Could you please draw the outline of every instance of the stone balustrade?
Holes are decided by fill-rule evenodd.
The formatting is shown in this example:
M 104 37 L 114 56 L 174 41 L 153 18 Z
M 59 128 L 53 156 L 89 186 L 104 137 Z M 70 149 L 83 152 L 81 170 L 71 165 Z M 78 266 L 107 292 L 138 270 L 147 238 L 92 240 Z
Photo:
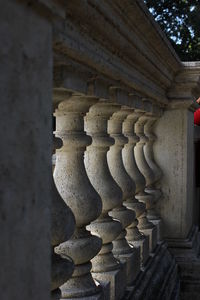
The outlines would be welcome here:
M 52 248 L 51 252 L 52 256 L 52 268 L 51 275 L 52 273 L 51 294 L 51 300 L 59 300 L 61 297 L 61 292 L 59 288 L 62 285 L 71 277 L 74 270 L 74 265 L 72 260 L 67 255 L 63 257 L 55 253 L 55 247 L 62 243 L 65 243 L 72 235 L 74 231 L 75 225 L 75 219 L 73 214 L 69 207 L 65 203 L 59 194 L 56 188 L 54 181 L 52 177 L 52 193 L 51 218 L 51 242 Z
M 94 83 L 91 83 L 86 94 L 63 88 L 54 88 L 54 101 L 58 106 L 54 114 L 56 121 L 55 135 L 62 139 L 63 145 L 56 153 L 54 177 L 57 188 L 61 196 L 73 212 L 76 222 L 75 232 L 71 238 L 55 248 L 56 253 L 65 258 L 69 256 L 74 262 L 75 268 L 71 278 L 61 285 L 62 299 L 94 299 L 119 300 L 126 296 L 131 294 L 144 269 L 148 268 L 152 257 L 151 253 L 157 249 L 157 231 L 155 225 L 150 220 L 155 208 L 154 198 L 155 184 L 159 181 L 161 174 L 160 170 L 154 161 L 152 144 L 154 140 L 152 124 L 157 120 L 158 115 L 150 115 L 143 102 L 139 96 L 139 106 L 133 104 L 137 97 L 132 94 L 126 96 L 134 100 L 132 105 L 123 105 L 120 95 L 124 93 L 122 89 L 106 86 L 108 93 L 102 97 L 94 88 Z
M 136 0 L 67 1 L 55 0 L 13 0 L 3 2 L 0 12 L 1 33 L 2 41 L 0 67 L 2 72 L 1 81 L 1 183 L 0 218 L 1 241 L 0 270 L 0 284 L 1 300 L 16 299 L 28 299 L 57 300 L 61 299 L 76 300 L 174 300 L 179 299 L 179 287 L 181 287 L 181 299 L 199 299 L 200 291 L 199 229 L 195 224 L 199 221 L 198 206 L 194 199 L 194 168 L 193 113 L 199 106 L 195 103 L 200 94 L 200 62 L 181 62 L 173 49 L 145 6 L 144 1 Z M 55 155 L 55 166 L 52 179 L 52 131 L 63 143 Z M 57 127 L 52 130 L 52 101 Z
M 70 256 L 73 260 L 75 265 L 75 269 L 71 278 L 61 286 L 62 298 L 67 299 L 75 298 L 102 299 L 102 291 L 99 285 L 97 286 L 90 272 L 92 266 L 90 260 L 101 250 L 101 239 L 91 234 L 85 227 L 92 221 L 98 218 L 101 212 L 102 204 L 99 196 L 92 186 L 87 175 L 84 164 L 84 151 L 91 142 L 91 138 L 84 133 L 84 116 L 92 105 L 97 101 L 95 97 L 86 97 L 75 94 L 70 95 L 66 94 L 63 98 L 55 112 L 56 122 L 56 130 L 55 135 L 61 138 L 63 142 L 62 148 L 56 151 L 56 164 L 54 172 L 54 177 L 57 188 L 60 194 L 71 209 L 74 214 L 76 222 L 76 226 L 75 231 L 71 239 L 64 243 L 56 247 L 56 252 L 62 256 Z

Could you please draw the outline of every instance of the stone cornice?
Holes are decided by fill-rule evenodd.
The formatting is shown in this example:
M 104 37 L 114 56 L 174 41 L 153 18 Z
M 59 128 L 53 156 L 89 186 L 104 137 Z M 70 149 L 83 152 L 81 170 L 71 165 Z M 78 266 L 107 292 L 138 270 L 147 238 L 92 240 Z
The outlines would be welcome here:
M 52 22 L 54 18 L 55 19 L 64 19 L 66 15 L 65 10 L 64 4 L 64 0 L 17 0 L 17 2 L 29 7 L 30 8 L 34 10 L 35 10 L 35 12 L 42 16 L 46 18 L 50 21 Z
M 54 50 L 56 54 L 66 55 L 70 59 L 81 65 L 91 69 L 91 73 L 105 76 L 112 80 L 119 82 L 128 89 L 133 89 L 143 93 L 144 95 L 154 99 L 159 103 L 167 104 L 166 89 L 170 87 L 175 74 L 179 70 L 181 63 L 177 56 L 164 35 L 155 23 L 144 5 L 139 1 L 104 1 L 98 2 L 90 0 L 84 0 L 81 5 L 78 5 L 78 0 L 65 2 L 66 18 L 61 21 L 54 22 Z
M 128 89 L 119 82 L 113 81 L 105 77 L 95 76 L 97 77 L 91 75 L 93 74 L 80 68 L 72 67 L 72 65 L 56 65 L 54 68 L 54 106 L 56 107 L 60 101 L 62 101 L 63 97 L 66 98 L 74 92 L 79 94 L 91 96 L 104 100 L 104 101 L 118 104 L 124 107 L 128 107 L 146 112 L 155 112 L 155 106 L 159 109 L 160 105 L 154 100 L 149 98 L 145 98 L 144 94 L 138 92 L 132 89 Z
M 81 1 L 81 6 L 79 0 L 68 1 L 60 0 L 18 0 L 18 2 L 29 6 L 39 14 L 48 19 L 53 25 L 54 72 L 55 87 L 63 85 L 69 91 L 74 91 L 89 95 L 93 93 L 96 97 L 108 99 L 110 94 L 110 87 L 116 87 L 121 90 L 118 99 L 120 104 L 132 107 L 136 104 L 136 94 L 140 95 L 138 104 L 144 98 L 148 98 L 153 103 L 161 107 L 181 105 L 182 99 L 184 108 L 187 102 L 189 106 L 200 96 L 200 62 L 181 62 L 165 36 L 141 0 L 132 1 L 128 0 L 104 0 L 100 1 L 86 0 Z M 135 96 L 132 104 L 131 95 Z
M 200 62 L 184 62 L 186 63 L 182 63 L 182 67 L 178 73 L 177 73 L 173 83 L 171 87 L 168 91 L 168 96 L 170 100 L 170 105 L 168 105 L 172 108 L 185 107 L 189 108 L 194 111 L 200 106 L 196 103 L 197 98 L 199 98 L 200 94 Z

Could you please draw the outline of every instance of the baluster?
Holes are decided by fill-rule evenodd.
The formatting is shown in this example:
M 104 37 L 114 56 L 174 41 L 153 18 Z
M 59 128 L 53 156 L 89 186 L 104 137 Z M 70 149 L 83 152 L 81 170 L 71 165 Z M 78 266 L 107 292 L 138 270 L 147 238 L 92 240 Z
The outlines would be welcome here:
M 59 103 L 58 108 L 55 113 L 56 121 L 56 130 L 55 134 L 62 139 L 63 143 L 62 148 L 56 151 L 56 164 L 54 176 L 57 187 L 62 197 L 74 213 L 76 222 L 76 227 L 73 237 L 68 241 L 56 247 L 56 252 L 60 254 L 64 257 L 68 255 L 74 260 L 75 268 L 73 275 L 65 284 L 61 286 L 62 295 L 62 299 L 102 299 L 102 295 L 101 288 L 95 284 L 90 272 L 91 268 L 91 264 L 90 260 L 101 250 L 101 239 L 91 234 L 86 228 L 89 223 L 99 217 L 102 207 L 101 199 L 90 183 L 84 165 L 84 152 L 87 146 L 91 143 L 91 139 L 84 131 L 84 116 L 92 105 L 97 101 L 94 97 L 86 97 L 74 94 L 72 96 Z
M 51 234 L 52 256 L 52 269 L 51 298 L 53 300 L 59 300 L 61 297 L 61 292 L 59 288 L 62 285 L 70 278 L 74 270 L 74 265 L 72 260 L 68 257 L 63 258 L 54 252 L 54 247 L 67 240 L 71 237 L 74 231 L 75 225 L 75 219 L 73 214 L 69 207 L 65 204 L 63 200 L 59 194 L 56 188 L 54 181 L 52 176 L 52 192 L 51 215 Z
M 153 149 L 153 145 L 156 139 L 156 137 L 154 133 L 153 132 L 153 128 L 155 123 L 159 117 L 159 115 L 148 115 L 147 121 L 144 126 L 144 132 L 148 139 L 148 140 L 144 146 L 144 154 L 147 162 L 154 174 L 154 180 L 151 185 L 146 188 L 145 191 L 150 194 L 154 195 L 154 200 L 149 210 L 148 218 L 153 224 L 157 226 L 158 240 L 161 240 L 162 236 L 162 232 L 161 227 L 162 226 L 160 217 L 156 210 L 156 205 L 159 199 L 161 198 L 162 194 L 161 190 L 159 188 L 155 188 L 162 176 L 162 173 L 160 169 L 155 162 L 154 158 Z
M 138 119 L 135 124 L 135 132 L 139 139 L 134 149 L 135 159 L 138 167 L 141 173 L 144 175 L 145 179 L 145 185 L 143 188 L 150 185 L 155 180 L 154 175 L 152 171 L 148 165 L 144 155 L 144 146 L 148 139 L 144 134 L 144 123 L 145 125 L 147 119 L 146 118 L 143 112 L 136 112 Z M 145 218 L 143 218 L 143 223 L 139 224 L 139 228 L 144 234 L 149 235 L 150 249 L 150 251 L 153 251 L 157 243 L 157 229 L 153 223 L 149 222 L 146 215 L 145 214 Z M 151 207 L 154 200 L 154 196 L 147 193 L 143 190 L 141 190 L 136 196 L 136 198 L 146 204 L 147 215 L 148 211 Z
M 67 255 L 63 258 L 59 255 L 54 252 L 54 247 L 59 245 L 61 243 L 68 240 L 72 235 L 74 231 L 75 223 L 74 217 L 70 209 L 66 205 L 63 200 L 58 193 L 54 182 L 52 178 L 52 194 L 51 217 L 51 222 L 52 224 L 51 229 L 52 261 L 52 273 L 51 296 L 51 300 L 57 300 L 61 298 L 61 292 L 59 288 L 62 285 L 70 278 L 74 270 L 74 265 L 72 260 Z
M 134 131 L 134 125 L 138 118 L 137 114 L 133 112 L 133 109 L 129 109 L 129 113 L 127 117 L 123 123 L 123 134 L 128 138 L 128 142 L 122 150 L 122 156 L 125 169 L 135 184 L 134 195 L 142 192 L 145 186 L 145 180 L 143 176 L 139 170 L 136 163 L 134 153 L 134 148 L 139 139 L 136 135 Z M 143 266 L 145 264 L 149 256 L 149 236 L 144 234 L 139 231 L 137 225 L 141 227 L 141 224 L 143 224 L 143 219 L 145 218 L 146 214 L 145 204 L 134 197 L 133 196 L 132 201 L 124 203 L 128 208 L 134 210 L 136 214 L 136 223 L 134 229 L 134 233 L 129 240 L 131 244 L 136 247 L 140 247 L 141 255 L 141 262 Z M 127 230 L 129 234 L 129 230 L 127 229 Z M 138 223 L 139 220 L 139 225 Z
M 114 179 L 122 190 L 123 194 L 123 201 L 124 205 L 120 205 L 115 208 L 108 214 L 117 219 L 121 222 L 123 229 L 121 233 L 113 243 L 114 245 L 113 253 L 121 260 L 126 260 L 127 264 L 127 281 L 128 285 L 132 285 L 134 280 L 139 272 L 140 270 L 140 251 L 139 247 L 135 248 L 129 246 L 125 238 L 125 235 L 128 241 L 135 238 L 134 234 L 136 225 L 135 217 L 135 213 L 133 210 L 127 209 L 128 203 L 132 203 L 135 188 L 132 180 L 129 176 L 124 167 L 122 159 L 122 149 L 124 145 L 129 141 L 122 133 L 122 123 L 126 117 L 128 113 L 125 111 L 119 110 L 113 114 L 108 123 L 108 132 L 113 139 L 114 137 L 115 143 L 110 148 L 107 154 L 108 164 L 111 174 Z M 126 228 L 128 228 L 128 235 L 126 236 Z
M 116 220 L 114 220 L 108 214 L 112 209 L 121 205 L 122 201 L 122 194 L 121 190 L 111 175 L 108 167 L 106 154 L 110 147 L 115 141 L 107 134 L 107 124 L 108 120 L 115 110 L 117 110 L 116 106 L 105 103 L 101 101 L 99 103 L 91 107 L 89 112 L 86 116 L 85 121 L 85 127 L 88 134 L 92 136 L 92 144 L 87 149 L 85 157 L 85 163 L 88 175 L 91 182 L 101 197 L 103 205 L 102 213 L 98 219 L 89 226 L 92 232 L 98 234 L 102 238 L 103 244 L 102 248 L 98 255 L 92 260 L 92 264 L 93 276 L 103 283 L 110 282 L 110 300 L 117 300 L 122 298 L 124 293 L 126 281 L 126 269 L 113 255 L 112 250 L 113 248 L 112 241 L 116 239 L 122 231 L 122 224 Z

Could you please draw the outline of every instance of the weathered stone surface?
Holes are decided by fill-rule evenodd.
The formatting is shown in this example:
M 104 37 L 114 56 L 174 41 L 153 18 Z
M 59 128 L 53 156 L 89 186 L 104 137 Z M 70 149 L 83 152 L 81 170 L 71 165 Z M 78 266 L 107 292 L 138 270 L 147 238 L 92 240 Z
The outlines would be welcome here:
M 163 222 L 163 236 L 170 238 L 186 238 L 192 226 L 193 200 L 193 142 L 193 113 L 186 108 L 185 109 L 180 106 L 179 108 L 172 110 L 166 110 L 156 125 L 155 131 L 158 138 L 154 146 L 156 160 L 163 171 L 163 176 L 161 180 L 163 195 L 162 201 L 158 202 L 158 206 Z
M 128 174 L 134 183 L 135 187 L 134 194 L 142 193 L 145 186 L 145 180 L 143 176 L 139 170 L 135 161 L 134 148 L 139 139 L 136 135 L 134 129 L 134 125 L 138 118 L 138 114 L 135 114 L 133 110 L 129 110 L 129 114 L 123 124 L 123 128 L 122 128 L 124 136 L 128 137 L 128 143 L 124 147 L 122 151 L 122 157 L 124 166 Z M 132 198 L 132 201 L 126 201 L 125 204 L 128 208 L 134 210 L 136 214 L 136 219 L 137 217 L 136 223 L 134 227 L 134 234 L 129 234 L 129 228 L 127 228 L 127 233 L 129 242 L 135 247 L 139 247 L 141 255 L 141 264 L 144 265 L 148 259 L 149 253 L 149 237 L 144 235 L 138 230 L 137 226 L 138 222 L 137 219 L 141 224 L 142 220 L 146 220 L 146 212 L 144 203 L 138 201 L 137 196 Z M 148 226 L 148 220 L 147 223 Z M 130 230 L 133 231 L 133 229 Z
M 167 244 L 162 242 L 158 244 L 154 254 L 151 257 L 143 270 L 139 275 L 135 282 L 133 289 L 126 295 L 125 299 L 129 300 L 179 300 L 179 288 L 180 284 L 178 275 L 177 266 L 175 260 L 169 252 L 167 248 Z
M 153 195 L 146 193 L 145 188 L 151 185 L 152 181 L 154 181 L 154 177 L 155 177 L 153 172 L 150 168 L 146 160 L 144 153 L 144 146 L 148 139 L 145 135 L 144 132 L 144 124 L 146 123 L 146 119 L 144 113 L 145 112 L 140 112 L 135 112 L 138 117 L 134 126 L 135 132 L 139 139 L 134 149 L 135 160 L 138 168 L 141 173 L 144 177 L 145 178 L 145 182 L 143 186 L 142 185 L 142 180 L 141 183 L 142 189 L 137 193 L 136 198 L 141 202 L 145 204 L 146 211 L 143 215 L 139 220 L 139 224 L 138 226 L 141 232 L 145 233 L 144 234 L 149 236 L 149 248 L 151 252 L 153 251 L 156 245 L 157 241 L 157 228 L 147 218 L 149 209 L 151 206 L 152 201 L 153 203 Z M 146 214 L 147 211 L 147 216 Z
M 114 218 L 119 219 L 121 223 L 123 228 L 122 232 L 113 243 L 114 246 L 113 251 L 116 257 L 127 262 L 127 285 L 131 286 L 137 275 L 140 270 L 140 257 L 138 256 L 139 252 L 134 247 L 130 247 L 127 242 L 126 239 L 130 241 L 135 238 L 135 234 L 136 215 L 134 211 L 128 208 L 128 203 L 126 206 L 126 202 L 133 202 L 135 186 L 132 180 L 126 171 L 123 164 L 122 155 L 122 150 L 124 146 L 128 141 L 128 138 L 125 137 L 122 132 L 122 124 L 124 120 L 127 116 L 128 112 L 121 110 L 120 106 L 118 111 L 114 113 L 108 122 L 108 132 L 113 139 L 114 137 L 115 143 L 110 148 L 107 154 L 108 165 L 110 170 L 111 174 L 115 180 L 122 190 L 123 194 L 123 205 L 119 206 L 115 209 L 112 210 L 109 214 Z M 129 228 L 128 236 L 126 229 Z
M 145 158 L 148 164 L 154 175 L 154 179 L 152 181 L 151 179 L 151 184 L 146 187 L 145 191 L 154 197 L 153 198 L 153 199 L 148 209 L 148 218 L 157 228 L 157 236 L 158 240 L 162 240 L 162 221 L 157 211 L 156 207 L 158 202 L 162 196 L 162 193 L 160 187 L 158 189 L 156 185 L 160 185 L 159 180 L 161 179 L 162 173 L 162 172 L 156 163 L 154 158 L 153 149 L 153 145 L 156 139 L 156 136 L 153 131 L 154 125 L 157 120 L 161 115 L 159 111 L 159 107 L 152 106 L 152 111 L 146 114 L 147 120 L 145 124 L 144 125 L 144 133 L 148 140 L 147 141 L 144 146 L 144 152 Z
M 180 284 L 180 300 L 190 300 L 191 298 L 199 300 L 199 292 L 200 278 L 199 274 L 200 270 L 200 259 L 199 255 L 200 251 L 200 239 L 199 230 L 197 226 L 193 226 L 186 239 L 167 239 L 170 251 L 173 256 L 174 257 L 179 268 Z
M 149 96 L 159 102 L 163 103 L 167 103 L 165 91 L 171 84 L 174 75 L 181 66 L 181 63 L 173 49 L 159 28 L 151 17 L 143 2 L 139 0 L 130 2 L 129 0 L 110 2 L 103 0 L 94 5 L 89 1 L 85 1 L 81 6 L 79 0 L 75 0 L 66 2 L 66 17 L 64 21 L 60 22 L 55 22 L 54 29 L 54 49 L 59 52 L 64 53 L 69 58 L 73 60 L 78 60 L 83 65 L 87 66 L 95 74 L 102 74 L 131 89 L 136 89 Z M 142 31 L 138 30 L 138 23 L 140 27 Z M 123 99 L 121 104 L 125 104 Z
M 55 248 L 57 253 L 63 257 L 68 256 L 74 260 L 75 265 L 75 269 L 71 278 L 61 286 L 62 296 L 63 299 L 84 298 L 102 299 L 101 288 L 96 286 L 90 272 L 91 268 L 91 264 L 90 260 L 97 255 L 101 248 L 102 243 L 100 238 L 90 233 L 85 227 L 92 221 L 97 219 L 101 213 L 102 207 L 101 199 L 91 184 L 87 175 L 84 164 L 84 153 L 86 146 L 91 143 L 91 139 L 84 131 L 84 116 L 92 105 L 98 101 L 93 97 L 84 97 L 80 95 L 74 94 L 71 96 L 62 100 L 59 104 L 54 115 L 56 116 L 56 136 L 61 137 L 64 146 L 56 151 L 56 166 L 54 172 L 55 182 L 59 192 L 64 200 L 71 209 L 76 219 L 76 229 L 71 239 L 61 244 Z
M 109 169 L 107 161 L 107 153 L 110 147 L 114 142 L 113 138 L 110 137 L 107 132 L 107 126 L 108 120 L 115 110 L 119 110 L 116 106 L 100 100 L 96 105 L 92 106 L 85 119 L 85 128 L 88 134 L 92 136 L 92 144 L 87 149 L 85 156 L 85 164 L 88 176 L 92 184 L 101 197 L 103 205 L 102 212 L 99 218 L 88 226 L 92 233 L 99 235 L 102 239 L 103 244 L 100 252 L 92 261 L 93 268 L 92 269 L 94 278 L 103 282 L 110 281 L 110 296 L 112 300 L 120 300 L 125 291 L 127 281 L 126 278 L 126 269 L 125 258 L 120 262 L 115 257 L 117 250 L 122 250 L 116 245 L 111 244 L 118 236 L 122 235 L 122 246 L 124 246 L 123 242 L 124 240 L 126 249 L 130 250 L 128 244 L 124 238 L 123 231 L 124 226 L 118 221 L 122 219 L 120 218 L 113 219 L 108 213 L 113 209 L 122 206 L 122 191 L 111 175 Z M 125 269 L 125 277 L 124 274 L 124 267 Z M 120 287 L 118 285 L 120 281 Z
M 74 231 L 75 227 L 75 219 L 73 214 L 69 207 L 66 204 L 57 191 L 53 177 L 52 178 L 52 192 L 51 215 L 51 237 L 52 253 L 51 258 L 52 256 L 51 277 L 51 299 L 55 300 L 55 297 L 61 297 L 61 292 L 58 288 L 62 285 L 71 277 L 74 270 L 74 264 L 71 258 L 66 256 L 67 257 L 63 258 L 55 253 L 54 248 L 61 243 L 69 239 L 72 235 Z M 53 141 L 54 147 L 61 147 L 62 143 L 61 140 L 54 138 Z M 55 165 L 53 165 L 51 169 L 54 169 Z M 53 159 L 53 163 L 55 162 Z
M 0 295 L 1 300 L 16 299 L 38 299 L 49 300 L 51 267 L 50 254 L 50 216 L 51 194 L 51 153 L 52 149 L 51 116 L 52 99 L 51 95 L 52 83 L 52 49 L 51 28 L 49 22 L 41 16 L 36 14 L 31 7 L 20 4 L 16 1 L 0 1 L 1 6 L 0 17 L 0 32 L 1 40 L 0 57 L 1 123 L 0 129 L 1 147 L 0 180 L 1 184 L 0 215 L 0 246 L 1 250 L 0 259 Z
M 81 1 L 43 0 L 9 0 L 1 1 L 0 24 L 0 33 L 2 46 L 0 50 L 1 123 L 1 190 L 0 213 L 1 246 L 0 265 L 0 284 L 1 300 L 14 299 L 49 299 L 50 288 L 50 222 L 51 182 L 51 128 L 52 60 L 52 44 L 54 52 L 54 85 L 59 89 L 67 88 L 70 94 L 76 92 L 107 99 L 107 90 L 111 85 L 120 87 L 116 103 L 131 108 L 140 108 L 142 98 L 149 98 L 151 102 L 158 103 L 164 108 L 164 116 L 156 123 L 158 140 L 154 146 L 155 158 L 163 172 L 162 186 L 165 196 L 160 202 L 160 212 L 164 218 L 165 236 L 169 237 L 170 250 L 176 258 L 181 270 L 182 295 L 185 299 L 198 298 L 199 270 L 199 259 L 197 255 L 199 247 L 198 233 L 196 229 L 188 235 L 194 221 L 193 214 L 193 138 L 193 125 L 192 104 L 200 94 L 199 76 L 200 72 L 200 64 L 195 62 L 189 63 L 181 63 L 174 51 L 144 5 L 140 0 L 93 1 L 87 0 Z M 67 199 L 74 208 L 78 225 L 83 225 L 84 229 L 75 234 L 77 245 L 73 248 L 73 240 L 65 245 L 64 255 L 71 253 L 81 267 L 75 273 L 68 287 L 72 294 L 66 293 L 64 297 L 98 299 L 102 297 L 101 293 L 96 292 L 100 288 L 90 275 L 91 265 L 89 261 L 93 256 L 97 261 L 99 280 L 104 287 L 105 298 L 122 299 L 125 287 L 127 263 L 119 263 L 113 256 L 111 243 L 121 229 L 119 222 L 113 222 L 107 214 L 121 198 L 121 193 L 112 193 L 104 177 L 104 182 L 108 192 L 105 203 L 110 205 L 96 221 L 98 205 L 89 201 L 80 201 L 82 210 L 71 199 Z M 165 247 L 161 245 L 155 248 L 155 253 L 148 258 L 147 238 L 141 239 L 141 235 L 137 230 L 137 221 L 127 229 L 128 234 L 134 229 L 138 238 L 132 243 L 141 245 L 143 260 L 143 269 L 128 294 L 138 300 L 151 299 L 177 300 L 178 286 L 174 261 L 169 258 Z M 144 176 L 138 176 L 137 167 L 132 173 L 127 162 L 126 169 L 130 176 L 135 176 L 136 192 L 145 203 L 153 203 L 151 196 L 144 193 L 145 183 Z M 81 167 L 75 163 L 75 171 L 83 180 L 81 184 L 70 190 L 70 194 L 87 195 L 88 180 L 81 157 Z M 136 211 L 140 229 L 148 226 L 144 204 L 136 200 L 126 207 Z M 100 245 L 98 237 L 92 237 L 84 227 L 95 219 L 95 229 L 103 238 L 104 246 L 101 256 L 95 256 Z M 65 276 L 55 268 L 52 298 L 57 300 L 61 297 L 57 286 Z M 65 236 L 65 231 L 55 231 L 53 244 Z M 106 266 L 106 262 L 110 262 L 108 267 L 119 266 L 109 270 L 104 278 L 101 268 Z M 85 276 L 81 286 L 76 277 L 85 274 L 90 277 Z M 147 103 L 141 109 L 144 114 L 149 111 Z M 127 161 L 133 166 L 135 162 L 129 154 Z M 99 193 L 104 191 L 104 184 L 100 184 Z M 77 123 L 81 120 L 74 118 L 70 125 Z M 71 174 L 66 172 L 65 185 Z M 84 208 L 94 215 L 86 216 Z M 61 65 L 63 69 L 60 75 L 58 70 Z M 72 133 L 72 144 L 76 142 Z M 118 223 L 118 228 L 111 226 Z M 87 282 L 92 282 L 88 289 Z M 93 80 L 97 83 L 91 87 Z M 98 164 L 100 170 L 105 170 Z

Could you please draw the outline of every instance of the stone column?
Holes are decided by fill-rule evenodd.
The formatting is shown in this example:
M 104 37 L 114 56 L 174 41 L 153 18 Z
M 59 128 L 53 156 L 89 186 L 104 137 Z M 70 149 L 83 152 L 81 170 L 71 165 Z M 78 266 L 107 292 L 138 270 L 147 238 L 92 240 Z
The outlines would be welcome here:
M 36 10 L 24 1 L 1 1 L 0 20 L 1 35 L 0 60 L 1 77 L 0 81 L 1 97 L 1 124 L 0 128 L 1 144 L 1 153 L 0 184 L 1 188 L 0 205 L 0 286 L 0 300 L 16 299 L 14 300 L 24 299 L 34 300 L 36 299 L 49 300 L 50 296 L 51 272 L 51 214 L 50 210 L 52 198 L 51 181 L 51 148 L 52 138 L 51 119 L 52 101 L 51 97 L 52 89 L 52 25 L 43 12 L 47 10 L 47 2 L 43 3 L 42 10 L 39 2 Z
M 146 123 L 145 123 L 144 127 L 144 131 L 145 135 L 148 139 L 144 146 L 144 154 L 147 162 L 154 174 L 154 181 L 152 181 L 151 185 L 147 186 L 145 190 L 147 193 L 152 194 L 154 198 L 150 205 L 148 212 L 148 218 L 153 224 L 157 226 L 158 240 L 162 240 L 161 227 L 162 227 L 161 220 L 160 216 L 156 209 L 157 207 L 157 203 L 161 197 L 162 195 L 160 188 L 156 188 L 162 176 L 162 173 L 160 169 L 157 165 L 154 159 L 153 146 L 153 145 L 156 140 L 156 136 L 153 132 L 155 123 L 158 119 L 160 116 L 157 112 L 157 115 L 153 114 L 148 114 Z
M 68 240 L 72 235 L 74 231 L 75 225 L 75 219 L 73 214 L 69 207 L 65 203 L 57 191 L 53 177 L 52 178 L 52 191 L 51 214 L 51 228 L 52 262 L 51 274 L 52 278 L 51 283 L 51 300 L 59 300 L 61 297 L 61 290 L 58 288 L 62 285 L 70 278 L 74 270 L 74 265 L 72 260 L 66 256 L 63 258 L 59 255 L 55 253 L 54 248 L 61 243 Z M 56 139 L 54 136 L 54 149 L 59 145 L 60 139 Z M 52 166 L 54 171 L 55 164 L 53 160 Z
M 157 141 L 155 143 L 154 152 L 156 160 L 163 171 L 163 176 L 161 180 L 163 194 L 164 200 L 159 204 L 159 209 L 163 222 L 163 236 L 172 240 L 174 244 L 176 240 L 176 246 L 181 242 L 185 251 L 187 249 L 184 243 L 188 243 L 189 238 L 188 237 L 193 224 L 193 202 L 194 193 L 193 189 L 194 179 L 194 131 L 194 109 L 192 105 L 192 101 L 183 99 L 182 101 L 178 99 L 178 100 L 171 103 L 171 107 L 165 110 L 163 116 L 156 122 L 155 132 L 158 137 Z
M 91 138 L 84 133 L 84 117 L 90 106 L 97 102 L 95 98 L 82 96 L 74 94 L 70 97 L 65 99 L 59 103 L 58 108 L 55 113 L 56 121 L 56 130 L 55 134 L 62 139 L 63 143 L 62 148 L 56 151 L 56 166 L 54 172 L 55 181 L 59 192 L 64 200 L 71 209 L 74 214 L 76 222 L 76 228 L 73 237 L 68 241 L 56 247 L 56 252 L 63 257 L 70 256 L 74 260 L 75 268 L 72 278 L 68 280 L 65 284 L 61 286 L 62 295 L 62 299 L 72 299 L 76 298 L 93 299 L 102 299 L 100 288 L 95 283 L 90 272 L 91 268 L 91 264 L 90 260 L 101 250 L 101 239 L 93 235 L 86 229 L 86 225 L 97 218 L 100 214 L 102 209 L 102 204 L 99 196 L 92 186 L 87 175 L 84 164 L 84 152 L 86 148 L 91 142 Z
M 122 124 L 128 113 L 124 110 L 120 110 L 120 106 L 118 107 L 119 111 L 113 114 L 108 123 L 108 132 L 113 139 L 114 137 L 115 143 L 110 148 L 107 154 L 108 165 L 112 176 L 122 190 L 123 194 L 123 201 L 124 205 L 120 205 L 112 210 L 109 214 L 114 218 L 119 219 L 122 225 L 123 229 L 121 233 L 113 243 L 114 245 L 114 252 L 115 256 L 122 260 L 126 260 L 127 264 L 127 279 L 128 285 L 131 285 L 136 277 L 140 270 L 140 249 L 137 247 L 129 247 L 125 239 L 125 235 L 129 243 L 135 239 L 135 233 L 137 225 L 135 218 L 135 213 L 133 210 L 127 209 L 128 203 L 132 203 L 134 196 L 134 192 L 135 188 L 134 184 L 132 180 L 129 176 L 124 167 L 122 159 L 122 149 L 124 145 L 129 141 L 122 133 Z M 126 233 L 126 227 L 128 230 L 128 236 Z
M 61 292 L 59 288 L 62 285 L 70 278 L 74 270 L 74 265 L 72 260 L 66 256 L 62 258 L 54 252 L 54 247 L 68 240 L 72 235 L 74 231 L 75 225 L 75 219 L 70 209 L 64 202 L 57 190 L 53 178 L 52 181 L 52 193 L 51 216 L 51 234 L 52 256 L 52 268 L 51 272 L 52 276 L 51 291 L 51 300 L 59 300 L 61 297 Z
M 134 195 L 142 192 L 144 188 L 145 184 L 145 180 L 143 176 L 140 172 L 135 161 L 134 150 L 136 143 L 139 139 L 136 135 L 134 131 L 134 125 L 138 118 L 138 115 L 133 112 L 133 109 L 129 109 L 129 113 L 126 119 L 123 123 L 123 133 L 128 139 L 128 143 L 124 147 L 122 151 L 122 156 L 125 169 L 132 180 L 135 184 L 135 188 L 133 192 Z M 130 209 L 134 210 L 136 214 L 136 223 L 134 227 L 134 235 L 129 239 L 131 244 L 137 247 L 139 246 L 141 251 L 141 260 L 143 266 L 145 264 L 149 256 L 149 237 L 140 232 L 137 227 L 138 222 L 139 220 L 140 228 L 146 220 L 146 211 L 144 202 L 139 202 L 134 196 L 131 203 L 126 201 L 124 204 Z M 127 228 L 128 233 L 129 235 L 129 231 Z
M 142 112 L 136 112 L 137 115 L 138 113 L 138 119 L 135 124 L 135 132 L 139 139 L 134 149 L 134 152 L 137 165 L 141 173 L 144 175 L 145 179 L 145 185 L 146 187 L 150 186 L 154 182 L 155 178 L 154 174 L 150 168 L 145 158 L 144 151 L 144 146 L 148 139 L 145 135 L 144 132 L 144 126 L 147 120 L 146 115 Z M 153 251 L 157 243 L 157 228 L 150 222 L 145 222 L 145 225 L 139 226 L 140 230 L 145 234 L 149 235 L 150 247 L 150 251 Z M 139 193 L 138 193 L 137 197 L 138 199 L 146 204 L 147 214 L 147 216 L 154 200 L 154 196 L 150 194 L 148 194 L 143 191 Z
M 85 163 L 88 175 L 91 182 L 101 197 L 103 205 L 103 208 L 101 216 L 89 226 L 92 233 L 96 233 L 102 238 L 103 244 L 101 251 L 92 261 L 93 276 L 103 283 L 110 282 L 110 299 L 115 300 L 121 299 L 124 293 L 126 282 L 126 266 L 122 265 L 113 255 L 116 249 L 112 251 L 113 247 L 112 243 L 119 235 L 122 231 L 122 224 L 116 220 L 114 220 L 108 214 L 113 208 L 121 206 L 122 202 L 122 191 L 114 180 L 110 173 L 107 162 L 107 152 L 114 141 L 107 133 L 107 124 L 108 120 L 115 110 L 117 110 L 116 106 L 105 103 L 100 101 L 99 103 L 90 108 L 90 110 L 85 119 L 85 127 L 88 134 L 92 136 L 93 143 L 87 149 L 85 156 Z

